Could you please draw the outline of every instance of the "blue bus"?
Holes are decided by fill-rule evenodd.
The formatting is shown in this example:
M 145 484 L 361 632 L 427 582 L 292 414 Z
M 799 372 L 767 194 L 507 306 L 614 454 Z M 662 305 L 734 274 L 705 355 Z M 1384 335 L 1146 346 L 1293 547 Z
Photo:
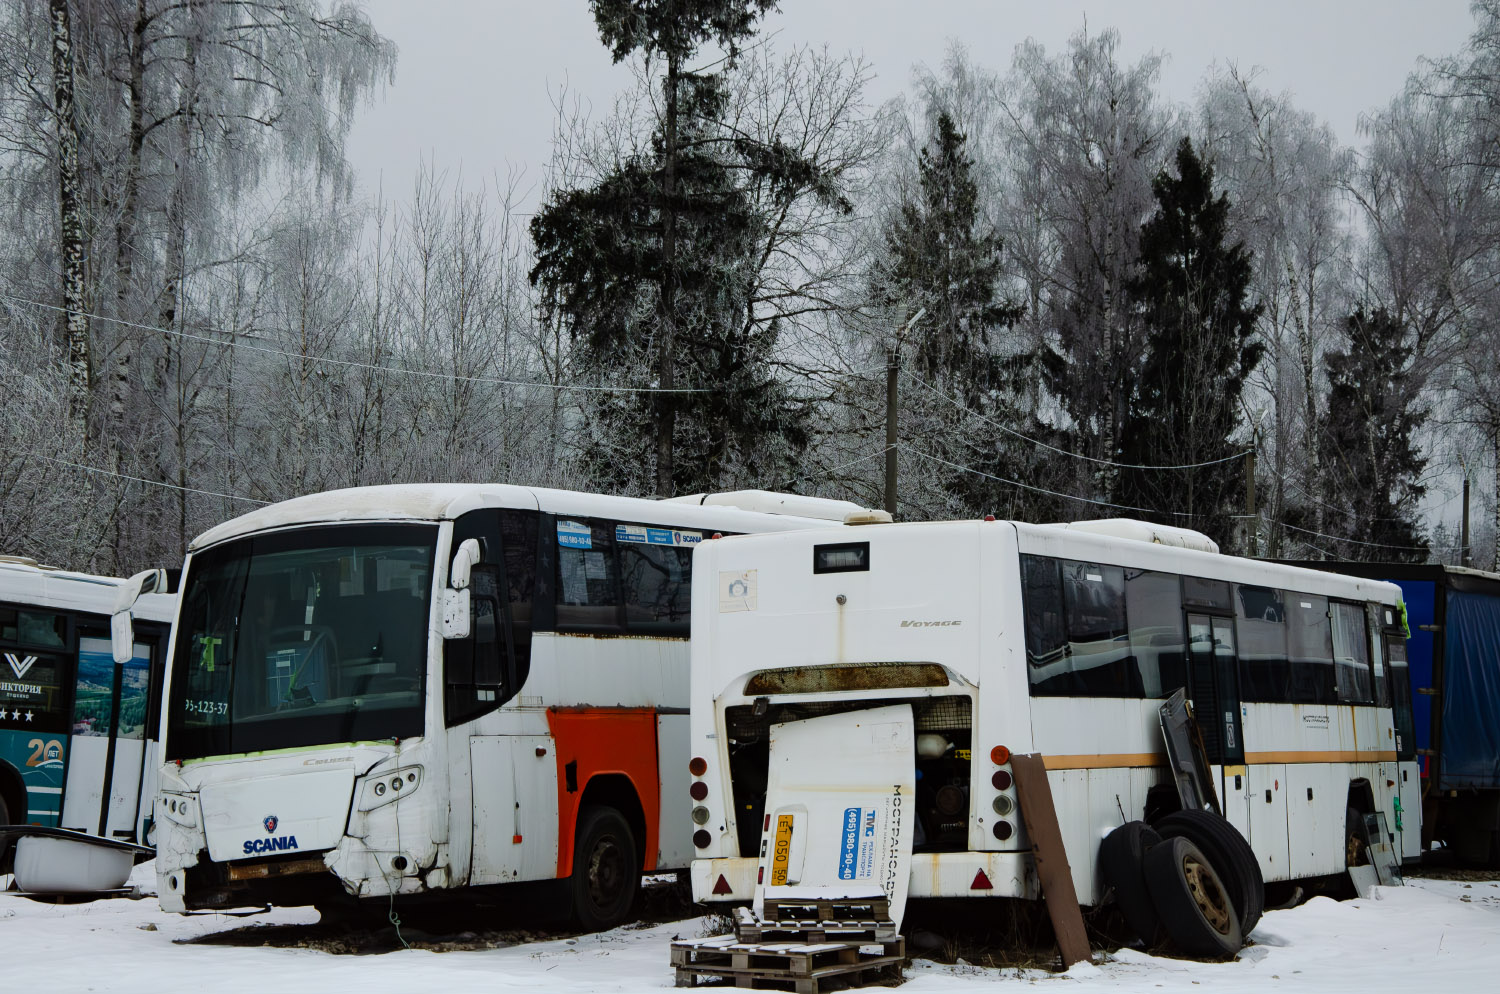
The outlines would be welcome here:
M 111 651 L 110 620 L 123 580 L 51 569 L 18 557 L 0 557 L 0 824 L 61 827 L 134 842 L 145 842 L 159 763 L 156 748 L 164 658 L 176 604 L 175 595 L 150 594 L 136 603 L 132 659 L 117 664 Z

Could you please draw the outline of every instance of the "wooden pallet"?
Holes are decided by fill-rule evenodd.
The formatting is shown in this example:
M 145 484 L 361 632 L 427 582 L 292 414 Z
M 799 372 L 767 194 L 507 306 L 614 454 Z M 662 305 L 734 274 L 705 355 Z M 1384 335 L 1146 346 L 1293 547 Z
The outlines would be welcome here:
M 677 987 L 696 987 L 700 980 L 714 980 L 741 988 L 764 989 L 768 987 L 789 988 L 799 994 L 820 994 L 830 982 L 863 984 L 890 970 L 898 974 L 905 958 L 903 937 L 872 943 L 844 942 L 745 942 L 734 936 L 673 942 L 671 956 Z
M 864 918 L 822 919 L 809 918 L 805 919 L 785 918 L 771 920 L 759 918 L 748 908 L 738 908 L 736 912 L 735 930 L 740 940 L 745 942 L 776 941 L 824 942 L 829 941 L 868 943 L 888 941 L 897 937 L 896 925 L 887 919 Z
M 763 917 L 767 920 L 796 919 L 812 919 L 820 921 L 841 920 L 862 920 L 869 919 L 884 920 L 889 918 L 889 900 L 884 897 L 863 898 L 775 899 L 767 898 L 764 903 Z

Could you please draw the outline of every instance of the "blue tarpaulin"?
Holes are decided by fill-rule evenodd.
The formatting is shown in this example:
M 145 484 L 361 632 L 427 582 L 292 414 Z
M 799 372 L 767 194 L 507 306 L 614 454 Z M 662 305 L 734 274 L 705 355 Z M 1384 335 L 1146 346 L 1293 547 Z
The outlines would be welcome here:
M 1443 789 L 1468 788 L 1500 788 L 1500 597 L 1449 590 L 1447 595 L 1444 640 L 1443 744 L 1439 787 Z

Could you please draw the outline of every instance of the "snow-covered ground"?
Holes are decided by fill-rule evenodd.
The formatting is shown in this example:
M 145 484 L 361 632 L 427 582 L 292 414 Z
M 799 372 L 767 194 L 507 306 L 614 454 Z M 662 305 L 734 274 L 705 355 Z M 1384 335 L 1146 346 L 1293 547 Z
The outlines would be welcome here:
M 259 994 L 409 991 L 603 992 L 642 991 L 674 986 L 667 948 L 672 937 L 700 935 L 704 919 L 622 929 L 596 935 L 475 950 L 441 952 L 413 949 L 373 955 L 338 955 L 320 950 L 184 942 L 216 932 L 316 922 L 312 909 L 283 910 L 251 918 L 164 915 L 153 900 L 109 900 L 74 906 L 47 906 L 13 896 L 0 896 L 0 992 L 154 991 L 169 994 L 252 992 Z M 1237 961 L 1221 964 L 1175 961 L 1124 949 L 1064 974 L 945 965 L 917 959 L 906 971 L 905 994 L 972 990 L 977 985 L 1051 985 L 1057 991 L 1269 992 L 1492 991 L 1500 972 L 1500 882 L 1417 879 L 1402 888 L 1379 889 L 1374 898 L 1341 903 L 1320 897 L 1292 910 L 1268 912 Z

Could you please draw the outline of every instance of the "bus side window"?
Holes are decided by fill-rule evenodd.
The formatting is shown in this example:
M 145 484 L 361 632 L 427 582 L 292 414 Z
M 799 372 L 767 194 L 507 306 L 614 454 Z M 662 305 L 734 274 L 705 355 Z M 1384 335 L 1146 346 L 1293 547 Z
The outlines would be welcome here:
M 1130 642 L 1144 697 L 1164 698 L 1186 684 L 1184 621 L 1179 578 L 1176 574 L 1144 570 L 1125 570 L 1126 611 L 1130 634 Z
M 1365 611 L 1362 605 L 1339 602 L 1334 602 L 1332 616 L 1335 653 L 1335 674 L 1337 698 L 1341 703 L 1374 703 L 1370 653 Z
M 1288 650 L 1292 679 L 1290 703 L 1328 704 L 1336 702 L 1333 667 L 1333 643 L 1328 601 L 1325 597 L 1287 590 L 1285 597 L 1288 615 Z
M 579 520 L 560 516 L 556 519 L 557 563 L 556 625 L 559 630 L 622 631 L 618 565 L 615 557 L 614 524 L 608 522 Z
M 1070 694 L 1091 697 L 1140 697 L 1144 695 L 1131 653 L 1127 626 L 1124 569 L 1116 566 L 1065 560 L 1061 564 L 1071 678 Z
M 1416 759 L 1416 741 L 1406 642 L 1405 636 L 1398 631 L 1387 631 L 1384 636 L 1385 657 L 1389 665 L 1388 679 L 1392 692 L 1397 755 L 1398 761 L 1407 761 Z
M 1284 702 L 1293 700 L 1292 674 L 1288 656 L 1286 605 L 1281 592 L 1271 588 L 1238 584 L 1235 599 L 1238 629 L 1240 677 L 1243 699 L 1250 702 Z
M 627 629 L 633 632 L 686 637 L 689 633 L 692 545 L 677 545 L 675 536 L 702 537 L 699 533 L 621 523 L 616 530 L 620 562 L 621 579 Z
M 1065 681 L 1067 641 L 1063 615 L 1062 591 L 1058 560 L 1046 557 L 1021 555 L 1021 564 L 1025 634 L 1032 694 L 1037 695 L 1055 695 L 1064 692 L 1060 688 Z
M 512 693 L 518 692 L 529 674 L 532 633 L 534 629 L 534 604 L 537 591 L 537 543 L 539 516 L 535 511 L 503 509 L 500 513 L 500 527 L 505 567 L 506 598 L 511 617 L 511 633 L 516 671 Z
M 446 723 L 451 726 L 478 716 L 496 708 L 505 699 L 504 670 L 502 663 L 502 626 L 498 595 L 498 570 L 495 566 L 479 565 L 472 570 L 470 584 L 470 636 L 463 639 L 451 639 L 444 642 L 445 662 Z
M 1383 606 L 1373 603 L 1365 604 L 1367 631 L 1367 641 L 1371 648 L 1374 689 L 1374 701 L 1377 706 L 1388 709 L 1392 706 L 1388 659 L 1381 633 L 1380 613 Z

